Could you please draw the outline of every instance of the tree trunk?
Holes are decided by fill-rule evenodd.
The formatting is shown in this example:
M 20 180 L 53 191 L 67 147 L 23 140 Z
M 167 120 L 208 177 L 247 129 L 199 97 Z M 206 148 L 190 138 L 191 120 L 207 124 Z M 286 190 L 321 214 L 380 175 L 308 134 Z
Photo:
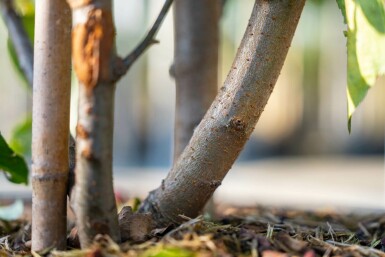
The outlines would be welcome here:
M 69 162 L 68 158 L 69 136 L 69 124 L 71 69 L 71 49 L 70 45 L 71 29 L 71 14 L 66 2 L 62 0 L 52 0 L 48 1 L 38 0 L 36 5 L 34 69 L 32 147 L 32 180 L 33 194 L 32 217 L 32 250 L 41 250 L 51 246 L 57 249 L 65 249 L 66 245 L 66 194 Z
M 175 33 L 174 68 L 174 74 L 176 82 L 175 132 L 174 135 L 174 162 L 176 161 L 190 140 L 195 127 L 199 124 L 207 110 L 216 96 L 218 84 L 218 64 L 219 18 L 221 6 L 218 0 L 206 1 L 208 0 L 180 0 L 175 2 L 174 9 L 174 29 Z
M 192 138 L 178 160 L 173 166 L 172 170 L 159 188 L 151 192 L 140 208 L 140 212 L 151 212 L 158 226 L 181 222 L 180 213 L 193 218 L 197 215 L 228 172 L 253 130 L 262 112 L 273 89 L 282 67 L 304 5 L 305 0 L 256 0 L 251 17 L 234 62 L 223 87 L 200 124 L 195 130 Z
M 112 15 L 112 5 L 111 0 L 104 0 L 84 1 L 69 0 L 73 12 L 74 22 L 72 43 L 74 68 L 80 83 L 79 92 L 79 102 L 76 144 L 77 150 L 76 157 L 76 181 L 74 195 L 74 205 L 81 246 L 85 247 L 89 245 L 97 234 L 108 234 L 114 241 L 120 241 L 120 236 L 118 224 L 117 210 L 114 196 L 112 176 L 112 149 L 114 98 L 115 84 L 113 70 L 116 61 L 115 46 L 115 33 Z

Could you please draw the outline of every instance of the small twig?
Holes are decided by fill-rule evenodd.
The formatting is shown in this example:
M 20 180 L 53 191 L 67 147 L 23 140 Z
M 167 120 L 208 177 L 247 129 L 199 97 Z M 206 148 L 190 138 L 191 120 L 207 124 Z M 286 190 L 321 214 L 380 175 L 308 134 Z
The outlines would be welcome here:
M 117 72 L 117 74 L 118 78 L 119 78 L 127 72 L 133 64 L 150 46 L 154 44 L 159 43 L 159 41 L 155 39 L 155 36 L 159 29 L 170 7 L 173 2 L 173 0 L 166 0 L 155 22 L 149 31 L 146 36 L 136 47 L 133 51 L 124 58 L 123 59 L 123 63 L 124 67 L 120 67 Z
M 341 242 L 339 242 L 331 240 L 327 240 L 324 242 L 331 244 L 335 246 L 345 247 L 349 247 L 353 245 L 352 244 Z
M 335 233 L 332 227 L 329 222 L 326 222 L 326 223 L 329 228 L 328 232 L 330 235 L 332 239 L 332 241 L 335 241 L 333 234 L 335 234 Z
M 20 16 L 16 12 L 13 5 L 11 0 L 0 0 L 0 5 L 1 15 L 8 30 L 9 36 L 13 44 L 21 69 L 27 80 L 28 84 L 32 87 L 33 81 L 33 49 L 32 44 L 28 37 L 27 33 L 24 28 Z
M 370 237 L 372 236 L 368 231 L 364 225 L 360 222 L 358 222 L 358 225 L 361 230 L 365 235 L 365 236 Z
M 327 248 L 327 249 L 323 255 L 323 257 L 329 257 L 333 250 L 332 248 Z
M 268 226 L 266 234 L 266 238 L 268 239 L 272 239 L 274 231 L 274 225 L 271 226 L 269 222 L 268 225 Z

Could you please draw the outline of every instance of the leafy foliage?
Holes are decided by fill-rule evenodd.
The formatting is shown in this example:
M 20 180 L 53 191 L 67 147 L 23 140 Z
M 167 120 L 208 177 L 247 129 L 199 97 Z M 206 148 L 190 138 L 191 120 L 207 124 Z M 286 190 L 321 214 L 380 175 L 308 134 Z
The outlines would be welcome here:
M 358 106 L 364 99 L 368 91 L 375 83 L 378 76 L 385 74 L 385 2 L 382 0 L 336 0 L 344 17 L 345 22 L 348 26 L 347 35 L 348 71 L 347 81 L 348 83 L 347 91 L 348 103 L 348 124 L 349 132 L 351 129 L 351 119 L 354 112 Z
M 28 115 L 21 123 L 17 124 L 12 133 L 11 138 L 9 142 L 9 146 L 18 154 L 23 155 L 31 155 L 32 130 L 32 119 L 31 115 Z
M 1 136 L 0 145 L 0 169 L 3 169 L 6 173 L 7 177 L 11 182 L 28 184 L 28 169 L 23 157 L 20 156 L 23 154 L 30 155 L 32 120 L 29 114 L 27 118 L 15 127 L 8 146 L 5 141 Z M 33 0 L 15 0 L 14 3 L 16 10 L 20 16 L 25 30 L 31 43 L 33 44 L 34 36 L 34 23 L 35 9 Z M 17 70 L 19 75 L 24 81 L 27 89 L 30 89 L 24 74 L 22 70 L 13 45 L 10 39 L 8 37 L 7 44 L 8 52 L 12 62 Z
M 28 184 L 28 168 L 24 159 L 19 155 L 14 152 L 7 144 L 7 143 L 0 133 L 0 170 L 4 171 L 8 180 L 14 183 L 22 184 Z

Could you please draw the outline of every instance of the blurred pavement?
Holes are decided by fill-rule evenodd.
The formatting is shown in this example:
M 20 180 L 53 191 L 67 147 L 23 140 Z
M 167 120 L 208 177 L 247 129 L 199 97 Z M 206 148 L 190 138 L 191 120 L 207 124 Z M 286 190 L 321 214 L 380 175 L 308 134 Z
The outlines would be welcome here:
M 380 157 L 350 157 L 332 158 L 328 157 L 306 158 L 289 158 L 271 159 L 235 164 L 215 194 L 216 201 L 221 203 L 248 206 L 259 204 L 292 207 L 299 207 L 311 209 L 334 208 L 352 210 L 362 209 L 367 210 L 385 210 L 385 188 L 384 159 Z M 115 189 L 123 195 L 145 197 L 149 191 L 160 185 L 161 180 L 165 177 L 167 170 L 163 169 L 115 167 Z M 0 199 L 13 198 L 31 198 L 31 187 L 19 186 L 8 183 L 2 175 L 0 181 Z

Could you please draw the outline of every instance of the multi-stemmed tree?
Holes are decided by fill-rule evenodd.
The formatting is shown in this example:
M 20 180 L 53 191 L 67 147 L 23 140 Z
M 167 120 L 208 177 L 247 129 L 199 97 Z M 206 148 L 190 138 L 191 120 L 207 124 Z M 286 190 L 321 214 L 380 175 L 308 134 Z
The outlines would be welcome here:
M 168 176 L 157 190 L 153 191 L 140 208 L 140 212 L 150 212 L 156 226 L 180 223 L 179 213 L 189 216 L 197 215 L 229 170 L 252 131 L 272 91 L 284 61 L 304 4 L 303 1 L 256 1 L 244 38 L 229 75 L 220 93 L 195 131 L 190 143 L 185 147 L 177 139 L 178 149 L 177 156 L 183 147 L 184 150 L 176 160 Z M 72 53 L 75 70 L 80 82 L 79 117 L 77 128 L 77 151 L 75 196 L 75 210 L 77 217 L 80 241 L 83 246 L 88 245 L 97 233 L 108 234 L 115 240 L 119 241 L 119 232 L 115 204 L 113 199 L 111 158 L 112 152 L 113 101 L 114 83 L 126 70 L 126 63 L 115 54 L 111 1 L 101 0 L 89 2 L 70 1 L 74 19 L 72 43 Z M 217 27 L 219 12 L 219 2 L 213 1 L 213 7 L 196 15 L 202 15 L 193 22 L 181 19 L 189 19 L 188 14 L 195 15 L 182 4 L 199 9 L 200 4 L 180 1 L 176 6 L 178 25 L 176 25 L 176 45 L 174 71 L 177 82 L 177 102 L 182 107 L 184 101 L 190 97 L 199 99 L 199 94 L 205 94 L 204 89 L 197 93 L 194 88 L 205 88 L 209 93 L 208 100 L 202 100 L 208 107 L 217 76 L 209 70 L 217 69 Z M 208 65 L 194 79 L 192 70 L 200 59 L 207 58 Z M 213 25 L 211 39 L 194 35 L 202 30 L 205 23 Z M 207 51 L 195 50 L 191 46 L 200 47 L 206 43 Z M 182 80 L 186 78 L 191 81 L 189 86 Z M 203 22 L 200 28 L 193 27 L 199 22 Z M 177 129 L 180 121 L 177 111 Z M 190 39 L 182 33 L 192 34 Z M 189 96 L 182 96 L 189 89 Z M 179 31 L 179 26 L 187 26 Z M 200 58 L 195 52 L 202 53 Z M 192 55 L 188 56 L 190 50 Z
M 233 64 L 225 81 L 215 99 L 209 107 L 215 93 L 217 80 L 219 1 L 175 0 L 175 49 L 174 64 L 171 70 L 176 80 L 177 88 L 174 162 L 171 170 L 158 188 L 151 192 L 141 205 L 138 215 L 150 215 L 151 222 L 157 227 L 181 223 L 180 213 L 193 218 L 199 213 L 232 166 L 258 121 L 273 90 L 286 56 L 306 0 L 255 0 L 251 16 Z M 115 241 L 120 241 L 120 232 L 112 184 L 112 148 L 113 106 L 115 83 L 126 72 L 145 49 L 155 42 L 154 36 L 172 1 L 167 0 L 157 20 L 147 36 L 131 54 L 124 58 L 117 57 L 115 49 L 115 35 L 111 0 L 68 0 L 74 19 L 72 33 L 72 57 L 76 74 L 80 83 L 79 106 L 79 118 L 77 127 L 76 184 L 71 198 L 76 214 L 81 246 L 89 245 L 96 234 L 109 234 Z M 69 166 L 68 153 L 70 138 L 68 132 L 68 110 L 70 73 L 69 44 L 70 17 L 67 4 L 62 0 L 52 0 L 48 2 L 37 0 L 36 11 L 34 88 L 33 129 L 33 214 L 32 249 L 37 250 L 54 245 L 59 248 L 65 247 L 65 205 L 66 189 Z M 351 72 L 348 78 L 349 119 L 377 75 L 385 73 L 385 53 L 380 45 L 385 42 L 385 4 L 380 0 L 337 0 L 348 26 L 348 67 Z M 363 43 L 371 45 L 371 49 L 362 50 Z M 121 219 L 130 219 L 129 214 Z M 203 119 L 199 121 L 208 107 Z

